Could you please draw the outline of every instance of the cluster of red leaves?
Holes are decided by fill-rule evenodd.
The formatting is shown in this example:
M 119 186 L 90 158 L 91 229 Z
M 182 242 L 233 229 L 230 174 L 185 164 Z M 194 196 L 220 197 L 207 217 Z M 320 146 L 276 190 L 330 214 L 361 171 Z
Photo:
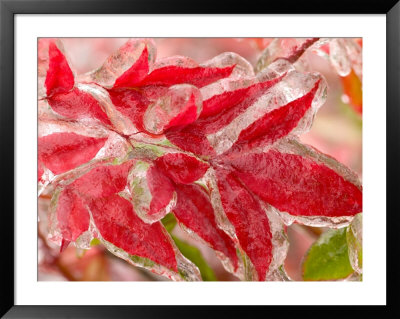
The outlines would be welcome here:
M 173 57 L 156 61 L 154 44 L 149 40 L 130 40 L 108 59 L 101 68 L 80 77 L 75 77 L 59 43 L 48 39 L 39 41 L 39 83 L 39 119 L 38 182 L 43 187 L 53 186 L 52 219 L 53 235 L 65 246 L 71 242 L 79 243 L 89 234 L 100 239 L 110 251 L 131 262 L 172 278 L 198 279 L 196 269 L 189 276 L 184 271 L 191 264 L 182 257 L 160 221 L 166 214 L 172 212 L 181 226 L 214 249 L 228 269 L 243 279 L 272 280 L 275 269 L 283 263 L 284 254 L 279 246 L 284 227 L 280 219 L 318 225 L 346 222 L 362 210 L 362 192 L 356 176 L 332 158 L 298 142 L 297 136 L 310 127 L 313 116 L 322 102 L 327 88 L 320 74 L 300 73 L 294 69 L 289 61 L 279 59 L 257 76 L 248 62 L 233 53 L 223 54 L 201 65 L 185 57 Z

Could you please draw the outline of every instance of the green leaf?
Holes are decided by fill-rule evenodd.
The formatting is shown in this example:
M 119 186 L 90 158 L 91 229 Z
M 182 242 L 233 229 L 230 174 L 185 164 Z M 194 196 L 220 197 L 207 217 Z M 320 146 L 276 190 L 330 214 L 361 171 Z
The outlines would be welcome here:
M 177 222 L 175 216 L 171 213 L 169 213 L 161 219 L 161 221 L 163 225 L 169 233 L 171 233 L 175 226 Z
M 181 240 L 175 236 L 171 235 L 176 245 L 181 252 L 185 257 L 191 261 L 199 268 L 203 281 L 217 281 L 216 277 L 212 269 L 208 265 L 199 249 Z
M 350 263 L 348 252 L 348 246 L 346 236 L 347 228 L 341 228 L 343 229 L 330 230 L 322 234 L 318 240 L 311 246 L 304 259 L 302 267 L 303 273 L 303 279 L 307 281 L 328 280 L 333 280 L 344 279 L 354 272 Z

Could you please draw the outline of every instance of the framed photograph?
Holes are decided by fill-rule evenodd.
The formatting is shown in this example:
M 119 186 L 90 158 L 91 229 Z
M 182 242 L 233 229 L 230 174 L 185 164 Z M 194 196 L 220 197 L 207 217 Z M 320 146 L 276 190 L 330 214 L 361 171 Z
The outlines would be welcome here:
M 385 306 L 374 309 L 386 315 L 398 312 L 394 302 L 395 275 L 393 271 L 394 231 L 394 181 L 398 159 L 400 5 L 395 0 L 383 3 L 354 1 L 342 6 L 335 2 L 264 6 L 228 7 L 206 1 L 196 8 L 179 1 L 114 1 L 1 1 L 1 131 L 4 211 L 2 261 L 2 314 L 6 318 L 150 317 L 192 315 L 200 318 L 211 312 L 245 315 L 248 306 L 280 306 L 267 309 L 278 314 L 283 306 L 294 314 L 310 312 L 307 306 L 332 306 L 329 311 L 340 314 L 346 306 Z M 345 308 L 351 314 L 367 308 Z

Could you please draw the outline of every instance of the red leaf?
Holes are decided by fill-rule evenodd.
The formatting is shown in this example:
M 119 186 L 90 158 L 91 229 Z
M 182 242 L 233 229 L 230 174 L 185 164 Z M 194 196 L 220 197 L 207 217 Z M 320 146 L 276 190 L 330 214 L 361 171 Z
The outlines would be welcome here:
M 38 169 L 37 167 L 38 172 L 37 173 L 38 177 L 38 181 L 40 181 L 43 174 L 44 173 L 44 169 L 42 164 L 38 159 Z
M 289 134 L 298 124 L 305 114 L 311 107 L 315 94 L 319 86 L 320 81 L 317 81 L 313 89 L 305 95 L 279 108 L 273 110 L 254 122 L 240 133 L 238 139 L 232 147 L 231 151 L 238 151 L 242 152 L 258 146 L 263 146 L 272 144 L 277 140 Z
M 147 46 L 145 46 L 140 56 L 136 62 L 115 81 L 113 88 L 126 87 L 132 87 L 137 86 L 137 84 L 141 82 L 147 75 L 149 71 L 148 51 Z
M 360 189 L 330 168 L 300 155 L 281 153 L 275 150 L 271 150 L 265 153 L 251 154 L 243 154 L 239 157 L 231 159 L 230 163 L 236 170 L 235 174 L 242 180 L 251 191 L 267 202 L 281 211 L 298 216 L 326 216 L 333 217 L 354 215 L 362 211 L 362 193 Z
M 56 213 L 57 214 L 58 226 L 62 234 L 63 240 L 70 241 L 75 241 L 84 231 L 88 230 L 89 224 L 89 214 L 81 197 L 80 197 L 72 188 L 68 187 L 62 190 L 58 198 Z
M 249 99 L 260 96 L 264 92 L 272 86 L 280 81 L 284 77 L 281 76 L 274 79 L 254 84 L 244 88 L 240 88 L 232 91 L 227 91 L 220 94 L 215 95 L 208 99 L 203 102 L 203 110 L 200 117 L 203 118 L 208 117 L 214 115 L 231 108 L 247 99 Z
M 212 157 L 216 155 L 215 150 L 207 138 L 207 134 L 214 133 L 228 124 L 234 119 L 245 111 L 249 107 L 264 93 L 272 86 L 281 80 L 284 76 L 281 76 L 272 80 L 261 82 L 245 88 L 241 88 L 213 96 L 203 102 L 203 111 L 199 119 L 194 123 L 187 126 L 182 129 L 171 129 L 165 132 L 167 138 L 174 144 L 183 150 L 191 152 L 198 155 Z
M 106 114 L 101 107 L 98 101 L 94 97 L 87 93 L 79 90 L 78 88 L 74 88 L 74 89 L 68 92 L 55 95 L 49 98 L 48 101 L 53 110 L 61 115 L 71 119 L 75 120 L 86 117 L 93 117 L 99 120 L 103 123 L 107 125 L 112 125 Z
M 165 134 L 169 141 L 179 147 L 180 149 L 202 156 L 212 157 L 216 155 L 216 154 L 213 148 L 210 144 L 205 134 L 199 130 L 194 129 L 195 126 L 190 125 L 183 128 L 174 128 L 166 131 Z
M 225 232 L 218 228 L 215 220 L 214 211 L 208 196 L 200 186 L 196 185 L 176 185 L 176 189 L 178 194 L 178 199 L 177 204 L 173 211 L 178 221 L 186 227 L 194 232 L 210 245 L 213 249 L 223 253 L 229 259 L 236 270 L 238 266 L 238 259 L 233 241 L 228 236 Z
M 146 110 L 150 102 L 142 93 L 136 90 L 128 89 L 118 89 L 116 90 L 110 90 L 109 92 L 111 100 L 116 109 L 129 119 L 135 126 L 137 130 L 142 132 L 146 130 L 143 125 L 143 117 Z
M 47 96 L 60 93 L 64 93 L 72 89 L 74 85 L 74 77 L 72 72 L 64 55 L 53 41 L 49 45 L 49 65 L 45 82 Z
M 147 180 L 149 189 L 152 195 L 152 201 L 151 199 L 149 214 L 153 215 L 163 209 L 171 202 L 173 195 L 174 191 L 174 187 L 169 179 L 154 166 L 151 166 L 147 173 Z
M 99 197 L 106 197 L 119 192 L 123 190 L 127 183 L 127 178 L 129 171 L 132 166 L 132 161 L 118 165 L 114 165 L 100 166 L 93 169 L 84 175 L 73 182 L 71 186 L 78 190 L 82 195 L 96 198 Z
M 163 174 L 155 165 L 151 165 L 139 160 L 132 170 L 129 179 L 129 184 L 131 191 L 134 208 L 136 212 L 145 222 L 152 223 L 161 219 L 171 210 L 175 198 L 174 193 L 175 191 L 174 186 L 168 177 Z
M 159 169 L 172 179 L 175 183 L 188 184 L 192 183 L 196 181 L 202 177 L 205 173 L 209 167 L 209 165 L 199 160 L 192 156 L 187 155 L 182 153 L 168 153 L 156 159 L 155 163 Z
M 146 224 L 138 217 L 134 211 L 131 203 L 127 200 L 117 195 L 111 195 L 110 197 L 98 199 L 91 202 L 90 208 L 96 225 L 103 238 L 132 255 L 138 256 L 150 259 L 157 263 L 162 265 L 177 272 L 177 263 L 175 257 L 175 253 L 170 241 L 163 229 L 162 225 L 158 222 L 151 224 Z
M 170 127 L 179 126 L 181 127 L 189 124 L 195 121 L 201 113 L 202 101 L 199 89 L 191 85 L 183 84 L 179 85 L 173 86 L 166 90 L 162 89 L 151 90 L 147 89 L 145 92 L 148 97 L 152 96 L 152 102 L 146 111 L 143 118 L 144 126 L 147 131 L 154 134 L 160 134 Z
M 84 136 L 73 133 L 68 133 L 64 132 L 62 133 L 55 133 L 39 138 L 38 145 L 38 156 L 40 161 L 55 174 L 59 174 L 72 169 L 91 160 L 103 146 L 108 138 L 97 138 Z
M 269 222 L 266 213 L 262 208 L 259 203 L 243 186 L 232 174 L 220 169 L 216 169 L 219 191 L 223 208 L 227 217 L 235 229 L 240 245 L 248 256 L 253 264 L 258 275 L 260 281 L 264 281 L 272 259 L 272 235 L 270 229 Z
M 191 84 L 198 87 L 202 87 L 218 80 L 229 76 L 232 72 L 235 66 L 235 65 L 222 68 L 212 67 L 194 67 L 190 68 L 186 67 L 182 67 L 175 65 L 170 65 L 153 70 L 138 86 L 156 85 L 167 86 L 184 83 Z

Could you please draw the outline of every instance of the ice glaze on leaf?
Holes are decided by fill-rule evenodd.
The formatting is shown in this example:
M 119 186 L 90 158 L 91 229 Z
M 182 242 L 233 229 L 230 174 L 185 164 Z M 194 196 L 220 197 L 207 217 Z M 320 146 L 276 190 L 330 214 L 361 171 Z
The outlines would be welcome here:
M 62 236 L 64 240 L 71 241 L 75 241 L 84 231 L 88 230 L 89 226 L 89 214 L 85 204 L 83 200 L 79 194 L 71 187 L 68 187 L 60 192 L 58 199 L 56 211 L 57 217 L 57 222 Z
M 228 77 L 232 72 L 235 66 L 235 65 L 222 68 L 202 67 L 199 66 L 195 67 L 183 67 L 179 65 L 169 65 L 153 70 L 140 84 L 140 86 L 156 85 L 167 86 L 184 83 L 193 85 L 198 87 L 202 87 L 222 78 Z
M 142 52 L 140 56 L 131 67 L 120 76 L 116 80 L 114 84 L 113 88 L 124 87 L 133 87 L 137 85 L 140 81 L 146 77 L 149 71 L 149 56 L 147 47 L 145 47 Z
M 39 138 L 38 145 L 38 156 L 40 161 L 55 174 L 59 174 L 65 172 L 74 168 L 91 160 L 104 145 L 107 139 L 108 138 L 97 138 L 84 136 L 73 133 L 64 132 L 60 133 L 55 133 L 48 135 Z
M 148 223 L 152 223 L 158 221 L 171 211 L 176 202 L 176 196 L 174 187 L 170 180 L 155 166 L 142 161 L 138 161 L 130 173 L 129 178 L 130 191 L 131 191 L 134 208 L 139 217 L 144 221 Z
M 82 196 L 95 198 L 106 197 L 121 191 L 126 187 L 127 181 L 128 173 L 133 163 L 131 161 L 118 165 L 104 165 L 96 167 L 81 177 L 74 181 L 70 186 L 79 191 Z
M 49 98 L 48 102 L 54 111 L 67 118 L 77 120 L 88 117 L 92 117 L 99 120 L 103 123 L 107 125 L 112 125 L 106 114 L 101 107 L 98 101 L 94 97 L 87 93 L 78 89 L 79 88 L 75 88 L 68 92 L 57 94 Z
M 210 166 L 207 163 L 199 160 L 192 156 L 182 153 L 168 153 L 156 159 L 155 163 L 159 169 L 173 181 L 176 183 L 186 184 L 190 184 L 196 181 L 202 177 Z
M 273 149 L 266 152 L 243 154 L 229 160 L 230 164 L 236 169 L 235 173 L 248 188 L 262 199 L 281 211 L 294 215 L 307 216 L 326 216 L 330 217 L 347 216 L 352 216 L 362 211 L 362 193 L 358 187 L 345 179 L 331 168 L 300 155 L 283 153 Z
M 104 239 L 127 252 L 129 254 L 147 258 L 153 261 L 177 272 L 178 270 L 174 250 L 162 226 L 159 222 L 151 224 L 145 223 L 138 217 L 134 211 L 131 203 L 118 195 L 112 195 L 108 197 L 96 199 L 90 202 L 90 209 L 96 226 Z
M 264 281 L 272 260 L 272 236 L 268 219 L 266 213 L 259 203 L 237 178 L 231 173 L 221 169 L 217 169 L 217 173 L 218 187 L 221 198 L 222 206 L 227 217 L 235 229 L 240 245 L 250 259 L 258 275 L 258 280 Z
M 247 128 L 240 132 L 238 139 L 232 147 L 232 152 L 237 151 L 241 152 L 260 146 L 270 145 L 280 138 L 286 136 L 295 128 L 306 112 L 311 107 L 315 94 L 319 86 L 320 81 L 317 81 L 313 89 L 305 95 L 279 108 L 273 110 L 254 122 Z
M 200 114 L 202 107 L 202 100 L 198 88 L 191 85 L 183 84 L 180 85 L 172 86 L 159 98 L 149 105 L 143 117 L 144 127 L 149 133 L 160 134 L 170 127 L 181 126 L 179 127 L 185 126 L 195 121 Z
M 238 259 L 233 241 L 222 230 L 218 228 L 215 218 L 214 211 L 208 196 L 200 185 L 176 185 L 176 187 L 178 198 L 176 207 L 172 210 L 179 223 L 184 225 L 184 227 L 189 229 L 196 234 L 215 250 L 224 254 L 230 261 L 233 266 L 234 270 L 236 270 L 238 266 Z
M 74 84 L 74 76 L 70 68 L 67 60 L 64 55 L 53 40 L 49 44 L 49 64 L 46 77 L 45 83 L 47 96 L 51 96 L 55 94 L 67 92 L 73 88 Z
M 113 87 L 117 88 L 122 87 L 131 87 L 142 80 L 147 75 L 155 60 L 156 53 L 153 41 L 149 39 L 130 39 L 108 58 L 100 68 L 89 74 L 89 79 L 94 82 L 108 89 Z

